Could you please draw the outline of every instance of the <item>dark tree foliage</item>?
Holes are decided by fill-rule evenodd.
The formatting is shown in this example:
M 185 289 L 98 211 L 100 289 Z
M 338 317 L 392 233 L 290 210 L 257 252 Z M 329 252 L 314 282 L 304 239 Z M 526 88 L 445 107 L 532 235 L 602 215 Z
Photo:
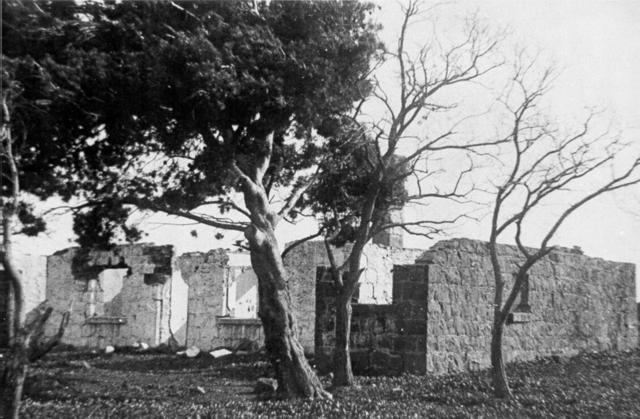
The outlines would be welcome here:
M 6 2 L 3 13 L 3 84 L 18 92 L 12 114 L 21 121 L 22 155 L 23 189 L 44 198 L 58 192 L 67 199 L 81 191 L 97 202 L 108 196 L 114 220 L 125 221 L 113 203 L 113 198 L 153 198 L 156 204 L 184 210 L 193 209 L 212 196 L 228 194 L 236 184 L 229 164 L 235 160 L 242 170 L 252 170 L 256 157 L 265 153 L 264 135 L 275 132 L 270 166 L 264 181 L 268 188 L 290 184 L 299 170 L 311 166 L 319 151 L 311 141 L 311 128 L 346 109 L 359 95 L 356 85 L 367 74 L 370 59 L 377 46 L 373 27 L 364 22 L 370 5 L 334 2 L 261 2 L 257 14 L 249 2 L 126 2 L 115 4 L 44 2 L 37 4 Z M 134 157 L 162 152 L 165 163 L 137 178 L 121 176 Z M 102 246 L 112 234 L 81 228 L 89 223 L 76 223 L 76 231 Z M 109 215 L 107 208 L 91 214 Z M 284 141 L 294 135 L 296 141 Z
M 314 213 L 323 215 L 321 228 L 333 232 L 330 244 L 339 247 L 355 240 L 356 231 L 361 219 L 362 203 L 374 190 L 376 195 L 373 215 L 370 220 L 376 228 L 386 222 L 386 217 L 390 209 L 403 207 L 408 198 L 405 182 L 407 176 L 410 172 L 410 168 L 395 158 L 390 159 L 380 177 L 381 167 L 385 164 L 375 142 L 359 124 L 347 118 L 343 118 L 337 123 L 332 120 L 332 126 L 326 131 L 325 135 L 331 134 L 322 152 L 323 157 L 319 164 L 317 181 L 310 188 L 304 199 L 300 203 L 299 208 L 309 208 Z
M 25 123 L 21 133 L 26 149 L 34 149 L 32 160 L 20 166 L 40 197 L 56 192 L 68 199 L 80 195 L 88 203 L 78 210 L 74 228 L 84 245 L 107 246 L 119 229 L 132 239 L 140 233 L 124 224 L 133 207 L 183 216 L 219 228 L 243 231 L 251 249 L 252 264 L 259 279 L 260 303 L 266 346 L 276 370 L 281 396 L 325 397 L 321 386 L 305 359 L 295 336 L 296 325 L 291 312 L 286 277 L 274 231 L 281 217 L 295 204 L 307 180 L 303 170 L 315 165 L 324 149 L 314 129 L 350 109 L 354 101 L 361 98 L 358 87 L 369 75 L 371 58 L 379 50 L 375 27 L 366 22 L 372 6 L 364 3 L 335 1 L 205 2 L 77 2 L 7 3 L 8 12 L 3 15 L 3 39 L 11 47 L 3 50 L 3 57 L 14 63 L 6 82 L 20 84 L 24 121 L 35 117 L 38 124 Z M 193 212 L 201 206 L 215 204 L 222 213 L 230 211 L 249 217 L 247 221 Z M 293 191 L 279 212 L 272 205 L 273 190 L 292 187 Z M 33 92 L 51 89 L 40 106 L 41 114 L 33 115 Z M 244 206 L 232 201 L 231 194 L 238 192 L 244 197 Z M 37 84 L 24 74 L 36 74 L 45 69 Z
M 37 129 L 27 137 L 27 141 L 67 136 L 66 140 L 54 140 L 51 151 L 74 161 L 64 162 L 79 174 L 63 180 L 59 178 L 38 179 L 41 162 L 35 158 L 30 172 L 36 185 L 51 185 L 41 191 L 43 195 L 62 189 L 68 197 L 79 191 L 90 191 L 94 201 L 107 196 L 114 211 L 113 198 L 121 198 L 122 203 L 143 197 L 159 205 L 190 211 L 212 196 L 228 194 L 234 187 L 236 178 L 229 165 L 235 161 L 242 170 L 251 171 L 256 165 L 255 157 L 266 154 L 264 135 L 275 132 L 270 166 L 264 179 L 266 188 L 291 184 L 296 172 L 313 164 L 318 150 L 311 141 L 312 127 L 347 108 L 358 95 L 356 83 L 366 75 L 376 41 L 371 29 L 364 21 L 369 7 L 354 3 L 320 2 L 272 2 L 268 5 L 261 4 L 257 14 L 246 2 L 181 3 L 177 6 L 166 3 L 125 2 L 107 7 L 95 5 L 73 5 L 55 2 L 47 5 L 53 15 L 73 13 L 87 21 L 62 24 L 53 39 L 31 41 L 23 30 L 12 32 L 10 27 L 21 27 L 18 22 L 10 25 L 5 37 L 14 48 L 6 52 L 10 56 L 28 57 L 51 63 L 61 81 L 82 92 L 81 101 L 56 97 L 56 103 L 48 104 L 62 118 L 73 118 L 66 133 Z M 120 169 L 127 166 L 133 157 L 161 153 L 166 158 L 162 164 L 137 178 L 123 177 Z M 55 146 L 55 142 L 70 143 L 82 149 L 76 154 Z M 68 31 L 86 33 L 86 37 L 69 42 Z M 53 154 L 37 146 L 37 153 Z M 116 210 L 112 218 L 122 219 Z M 95 230 L 83 230 L 91 236 Z M 285 142 L 292 135 L 297 140 Z

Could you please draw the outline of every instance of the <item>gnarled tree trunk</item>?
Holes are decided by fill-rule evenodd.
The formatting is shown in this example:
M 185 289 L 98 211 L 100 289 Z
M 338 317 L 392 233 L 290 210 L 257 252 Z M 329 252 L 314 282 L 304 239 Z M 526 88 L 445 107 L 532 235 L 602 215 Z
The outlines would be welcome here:
M 304 356 L 304 350 L 297 337 L 295 318 L 292 307 L 286 272 L 275 234 L 275 229 L 282 216 L 273 209 L 263 182 L 264 176 L 269 166 L 273 141 L 273 132 L 264 138 L 266 148 L 264 156 L 256 161 L 254 166 L 244 171 L 234 162 L 232 166 L 240 181 L 246 207 L 249 212 L 251 223 L 244 231 L 245 236 L 249 243 L 252 267 L 258 279 L 259 299 L 259 315 L 263 326 L 267 353 L 274 368 L 278 384 L 278 396 L 284 398 L 331 398 L 330 394 L 324 390 L 320 381 Z M 287 211 L 285 206 L 281 211 Z
M 323 388 L 321 383 L 305 358 L 303 348 L 297 338 L 296 327 L 286 276 L 286 272 L 281 258 L 278 244 L 273 231 L 268 228 L 259 229 L 253 224 L 245 233 L 250 245 L 252 267 L 258 278 L 259 286 L 259 314 L 264 330 L 266 351 L 275 370 L 278 386 L 278 396 L 285 398 L 303 397 L 308 398 L 322 398 L 331 396 Z

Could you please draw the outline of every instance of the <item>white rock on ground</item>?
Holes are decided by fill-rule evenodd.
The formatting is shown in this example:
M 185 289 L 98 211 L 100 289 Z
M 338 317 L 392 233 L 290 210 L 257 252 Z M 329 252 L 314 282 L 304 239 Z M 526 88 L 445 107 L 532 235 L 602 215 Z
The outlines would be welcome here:
M 194 358 L 195 357 L 200 353 L 200 349 L 198 347 L 194 346 L 190 347 L 185 351 L 186 356 L 190 358 Z
M 106 354 L 110 354 L 114 352 L 115 352 L 115 347 L 111 345 L 109 345 L 105 347 L 104 352 Z
M 231 354 L 233 353 L 229 350 L 225 348 L 221 348 L 223 349 L 219 349 L 209 352 L 212 357 L 217 358 L 223 357 Z

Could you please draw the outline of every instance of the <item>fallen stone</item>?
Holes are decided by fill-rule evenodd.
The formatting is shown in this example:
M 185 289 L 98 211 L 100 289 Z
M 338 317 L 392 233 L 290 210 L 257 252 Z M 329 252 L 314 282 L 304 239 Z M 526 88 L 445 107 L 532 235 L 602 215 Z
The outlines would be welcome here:
M 185 351 L 186 356 L 190 358 L 193 358 L 200 354 L 200 350 L 198 347 L 194 346 L 190 347 Z
M 111 345 L 109 345 L 105 347 L 104 353 L 106 354 L 110 354 L 115 352 L 115 347 Z
M 149 345 L 146 343 L 145 342 L 141 342 L 139 345 L 139 350 L 144 351 L 148 349 L 149 349 Z
M 182 351 L 177 351 L 176 354 L 177 355 L 181 356 L 186 354 L 186 350 L 180 350 Z
M 230 350 L 222 348 L 223 349 L 218 349 L 210 352 L 210 355 L 215 358 L 218 358 L 230 355 L 233 353 Z
M 140 346 L 140 342 L 135 342 L 131 345 L 134 349 L 138 349 Z
M 235 347 L 234 351 L 237 353 L 241 351 L 245 352 L 252 353 L 259 351 L 260 347 L 260 344 L 254 340 L 248 339 L 246 338 L 241 340 L 239 344 Z
M 278 385 L 276 380 L 269 378 L 262 377 L 258 379 L 254 388 L 254 393 L 256 394 L 275 393 L 277 389 Z

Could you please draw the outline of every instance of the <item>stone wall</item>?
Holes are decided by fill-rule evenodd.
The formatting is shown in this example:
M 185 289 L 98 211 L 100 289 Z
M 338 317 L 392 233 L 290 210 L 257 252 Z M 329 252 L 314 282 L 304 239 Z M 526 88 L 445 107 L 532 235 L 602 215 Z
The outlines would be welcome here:
M 557 355 L 572 355 L 582 351 L 622 350 L 636 347 L 638 340 L 635 295 L 635 269 L 633 264 L 612 262 L 597 258 L 592 258 L 568 249 L 558 249 L 535 265 L 529 273 L 529 303 L 531 311 L 526 322 L 507 325 L 503 342 L 506 360 L 530 360 L 540 356 Z M 439 374 L 490 367 L 489 352 L 494 284 L 487 243 L 465 239 L 456 239 L 437 243 L 418 260 L 429 264 L 428 323 L 427 338 L 427 371 Z M 499 252 L 508 287 L 513 283 L 512 275 L 519 260 L 517 249 L 501 244 Z
M 24 290 L 25 294 L 25 307 L 27 314 L 46 299 L 46 277 L 47 273 L 46 262 L 46 257 L 40 255 L 16 254 L 16 263 L 18 268 L 18 272 L 22 274 L 25 282 Z
M 202 349 L 210 349 L 222 345 L 218 332 L 217 323 L 217 317 L 224 315 L 225 275 L 227 271 L 229 257 L 226 251 L 219 249 L 205 253 L 197 252 L 183 254 L 178 258 L 177 265 L 181 273 L 182 278 L 189 286 L 187 327 L 186 338 L 186 346 L 195 345 Z
M 250 340 L 262 345 L 264 340 L 261 323 L 257 316 L 258 305 L 257 278 L 250 267 L 236 265 L 248 262 L 245 254 L 230 253 L 222 249 L 217 249 L 205 253 L 197 252 L 181 255 L 177 260 L 177 269 L 189 288 L 186 339 L 186 345 L 208 350 L 223 346 L 231 348 L 235 347 L 244 340 Z
M 71 304 L 73 308 L 68 327 L 63 338 L 63 343 L 81 346 L 100 347 L 107 345 L 129 345 L 139 341 L 154 345 L 167 341 L 169 337 L 169 323 L 173 246 L 126 245 L 117 247 L 111 251 L 81 252 L 79 248 L 73 248 L 58 252 L 47 259 L 47 281 L 46 294 L 48 302 L 55 310 L 51 320 L 47 323 L 48 333 L 54 333 L 61 315 Z
M 77 247 L 56 253 L 48 258 L 49 278 L 47 288 L 47 298 L 56 311 L 48 333 L 52 333 L 61 315 L 73 300 L 73 311 L 63 342 L 79 346 L 102 347 L 109 345 L 130 345 L 136 342 L 144 342 L 152 346 L 167 342 L 172 335 L 180 345 L 194 345 L 206 350 L 221 346 L 235 346 L 245 338 L 262 342 L 262 332 L 257 315 L 257 279 L 249 267 L 230 266 L 230 256 L 236 257 L 232 263 L 242 262 L 246 258 L 218 249 L 206 253 L 196 252 L 175 257 L 172 246 L 141 245 L 119 246 L 110 252 L 100 251 L 83 252 Z M 243 321 L 234 322 L 232 316 L 241 317 Z
M 353 370 L 355 374 L 375 375 L 379 374 L 396 375 L 406 372 L 423 375 L 426 371 L 426 337 L 427 327 L 426 308 L 428 267 L 424 265 L 395 265 L 393 272 L 393 304 L 376 305 L 372 304 L 353 304 L 350 344 Z M 335 288 L 329 275 L 319 275 L 316 294 L 315 351 L 316 366 L 323 372 L 331 370 L 333 352 L 335 345 Z
M 264 341 L 264 337 L 261 319 L 220 317 L 217 320 L 217 331 L 216 346 L 222 346 L 228 348 L 235 348 L 243 342 L 248 340 L 256 343 L 261 347 Z
M 17 253 L 15 262 L 18 271 L 22 276 L 24 283 L 25 308 L 27 315 L 42 302 L 45 300 L 46 292 L 46 257 L 38 255 L 22 254 Z M 8 279 L 5 277 L 3 267 L 0 264 L 0 348 L 8 344 L 7 333 L 7 313 L 9 301 L 9 290 Z
M 311 241 L 302 244 L 286 255 L 284 262 L 288 273 L 290 293 L 297 318 L 300 340 L 307 353 L 314 353 L 314 334 L 316 310 L 316 277 L 318 267 L 326 267 L 330 265 L 324 244 L 320 241 Z M 364 271 L 360 282 L 358 302 L 365 304 L 390 304 L 392 300 L 392 270 L 394 265 L 413 263 L 424 251 L 419 249 L 400 249 L 392 247 L 374 245 L 370 245 L 365 248 L 363 260 Z M 349 246 L 344 248 L 334 249 L 336 262 L 341 265 L 348 254 Z
M 493 312 L 492 308 L 494 285 L 487 243 L 465 239 L 454 239 L 438 243 L 417 259 L 417 264 L 410 266 L 393 266 L 393 304 L 377 305 L 354 304 L 351 335 L 352 363 L 356 373 L 374 373 L 397 374 L 401 372 L 444 374 L 490 367 L 489 350 Z M 638 331 L 634 265 L 588 257 L 574 250 L 557 249 L 530 270 L 527 302 L 519 300 L 515 303 L 516 321 L 507 325 L 503 342 L 506 361 L 531 360 L 541 356 L 558 355 L 572 355 L 582 351 L 625 350 L 638 345 Z M 334 289 L 330 278 L 319 274 L 316 293 L 316 356 L 319 368 L 326 370 L 331 367 L 331 353 L 335 344 L 335 310 L 333 304 Z M 508 287 L 513 283 L 513 275 L 520 260 L 516 247 L 500 245 L 499 254 Z

